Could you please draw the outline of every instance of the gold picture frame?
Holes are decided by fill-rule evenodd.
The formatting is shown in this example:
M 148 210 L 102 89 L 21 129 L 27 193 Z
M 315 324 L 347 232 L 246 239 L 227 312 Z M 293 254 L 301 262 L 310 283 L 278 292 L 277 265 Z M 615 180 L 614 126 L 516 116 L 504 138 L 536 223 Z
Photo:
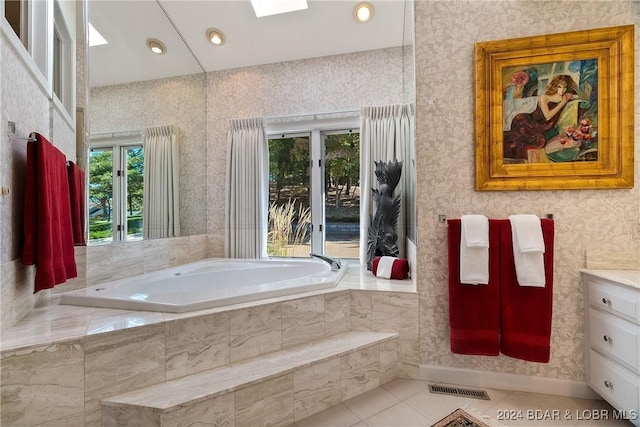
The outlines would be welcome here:
M 476 190 L 541 190 L 633 188 L 634 173 L 634 25 L 476 43 L 475 48 L 475 110 Z

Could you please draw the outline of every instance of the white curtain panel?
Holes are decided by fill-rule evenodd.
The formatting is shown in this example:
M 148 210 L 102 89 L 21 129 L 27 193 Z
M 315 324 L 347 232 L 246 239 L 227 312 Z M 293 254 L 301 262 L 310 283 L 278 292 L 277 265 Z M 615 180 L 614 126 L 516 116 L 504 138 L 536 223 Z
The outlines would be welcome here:
M 225 256 L 229 258 L 267 258 L 267 253 L 268 177 L 269 161 L 268 142 L 265 129 L 264 119 L 260 118 L 231 119 L 227 145 L 226 201 L 225 212 Z
M 180 236 L 179 199 L 179 158 L 176 131 L 173 126 L 158 126 L 145 129 L 144 150 L 144 186 L 143 209 L 143 237 L 153 239 Z
M 361 144 L 360 167 L 361 199 L 360 213 L 361 217 L 360 234 L 360 259 L 362 264 L 366 263 L 367 255 L 368 230 L 370 223 L 370 219 L 375 212 L 371 192 L 372 188 L 379 189 L 379 184 L 376 179 L 374 162 L 403 161 L 402 178 L 394 193 L 401 195 L 401 208 L 398 221 L 397 244 L 400 252 L 398 257 L 405 257 L 405 214 L 406 198 L 405 189 L 408 177 L 407 170 L 414 133 L 414 119 L 413 108 L 411 104 L 396 104 L 387 106 L 367 107 L 362 107 L 360 133 Z

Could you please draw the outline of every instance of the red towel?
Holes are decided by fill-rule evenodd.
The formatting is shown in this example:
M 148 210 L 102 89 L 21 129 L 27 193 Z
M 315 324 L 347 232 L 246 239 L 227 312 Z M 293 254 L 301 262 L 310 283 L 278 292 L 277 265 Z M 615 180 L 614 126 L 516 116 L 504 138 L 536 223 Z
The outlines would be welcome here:
M 485 285 L 460 284 L 459 278 L 461 219 L 450 219 L 448 223 L 449 302 L 450 348 L 453 353 L 472 355 L 498 356 L 500 347 L 499 340 L 499 274 L 498 270 L 499 238 L 498 229 L 489 221 L 489 283 Z
M 407 259 L 401 258 L 396 258 L 392 265 L 391 271 L 391 275 L 390 279 L 405 280 L 409 275 L 409 264 Z M 377 277 L 377 271 L 381 256 L 376 256 L 372 262 L 372 266 L 371 270 L 373 275 Z
M 508 219 L 503 220 L 493 220 L 500 230 L 500 280 L 501 330 L 500 351 L 507 356 L 534 362 L 548 363 L 550 355 L 550 340 L 552 313 L 553 279 L 554 233 L 554 224 L 552 219 L 540 219 L 545 247 L 544 259 L 546 284 L 544 288 L 536 287 L 519 286 L 517 280 L 514 261 L 512 244 L 511 225 Z
M 85 209 L 85 196 L 84 192 L 85 184 L 84 172 L 74 162 L 69 162 L 67 167 L 69 187 L 72 224 L 73 237 L 75 245 L 85 246 L 86 244 L 84 229 Z
M 34 134 L 37 141 L 27 143 L 27 160 L 25 186 L 24 232 L 25 240 L 23 249 L 22 262 L 26 265 L 36 265 L 36 271 L 34 293 L 52 287 L 78 275 L 75 262 L 67 169 L 65 156 L 45 138 L 39 134 Z

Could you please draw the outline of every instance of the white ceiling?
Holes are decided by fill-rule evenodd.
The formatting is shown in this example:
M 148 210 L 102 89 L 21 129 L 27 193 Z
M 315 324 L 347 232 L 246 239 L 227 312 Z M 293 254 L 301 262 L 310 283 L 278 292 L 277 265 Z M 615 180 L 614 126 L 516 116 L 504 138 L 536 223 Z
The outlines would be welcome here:
M 413 31 L 409 0 L 367 0 L 374 5 L 375 11 L 372 21 L 364 24 L 356 23 L 353 18 L 353 8 L 360 0 L 308 0 L 308 9 L 289 13 L 257 18 L 249 0 L 88 0 L 89 21 L 110 43 L 105 45 L 91 47 L 89 51 L 89 81 L 91 87 L 110 85 L 182 75 L 236 68 L 411 44 Z M 214 46 L 207 40 L 206 31 L 212 27 L 222 30 L 227 38 L 224 46 Z M 155 55 L 146 48 L 146 40 L 150 38 L 161 40 L 168 47 L 165 55 Z

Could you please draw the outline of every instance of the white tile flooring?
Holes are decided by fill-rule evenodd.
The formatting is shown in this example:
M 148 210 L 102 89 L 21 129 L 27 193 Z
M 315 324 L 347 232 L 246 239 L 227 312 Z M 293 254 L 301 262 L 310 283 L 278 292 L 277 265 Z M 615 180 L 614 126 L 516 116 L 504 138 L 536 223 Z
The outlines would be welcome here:
M 634 427 L 630 421 L 614 420 L 614 409 L 604 401 L 600 400 L 579 399 L 542 394 L 463 386 L 458 387 L 476 390 L 481 389 L 488 393 L 490 400 L 483 400 L 430 393 L 427 381 L 400 379 L 396 379 L 382 386 L 298 422 L 293 426 L 300 427 L 314 427 L 318 426 L 337 427 L 353 426 L 358 427 L 429 427 L 458 408 L 463 408 L 490 426 L 531 426 L 548 427 L 555 426 Z

